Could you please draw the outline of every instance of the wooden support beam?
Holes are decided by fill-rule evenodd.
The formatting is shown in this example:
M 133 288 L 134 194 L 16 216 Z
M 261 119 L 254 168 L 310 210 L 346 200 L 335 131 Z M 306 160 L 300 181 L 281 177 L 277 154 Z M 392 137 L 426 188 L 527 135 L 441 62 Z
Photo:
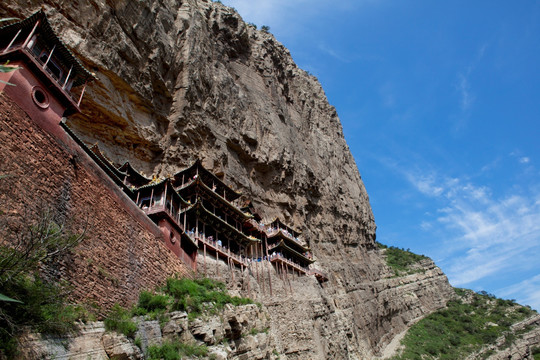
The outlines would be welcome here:
M 65 89 L 66 86 L 70 76 L 72 72 L 73 66 L 72 64 L 70 68 L 70 69 L 66 78 L 62 87 L 62 89 Z M 127 174 L 124 179 L 124 184 L 126 184 Z
M 35 25 L 23 44 L 22 48 L 26 47 L 32 36 L 34 35 L 35 31 L 40 23 L 40 20 L 37 20 Z
M 19 30 L 11 41 L 8 45 L 3 51 L 2 53 L 5 53 L 10 49 L 14 42 L 16 40 L 20 33 L 21 33 L 22 29 L 19 29 Z

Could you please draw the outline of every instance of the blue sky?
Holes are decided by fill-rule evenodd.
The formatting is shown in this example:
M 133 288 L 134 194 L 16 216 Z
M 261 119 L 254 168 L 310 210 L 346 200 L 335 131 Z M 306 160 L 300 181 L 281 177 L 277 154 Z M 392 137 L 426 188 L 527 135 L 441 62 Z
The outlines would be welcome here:
M 318 77 L 332 105 L 336 107 L 344 128 L 344 133 L 369 194 L 377 225 L 377 239 L 382 243 L 410 249 L 433 258 L 448 276 L 452 285 L 490 292 L 500 297 L 515 299 L 540 311 L 540 1 L 446 1 L 419 0 L 403 1 L 375 0 L 223 0 L 224 4 L 235 7 L 246 21 L 268 26 L 277 39 L 287 47 L 298 65 Z

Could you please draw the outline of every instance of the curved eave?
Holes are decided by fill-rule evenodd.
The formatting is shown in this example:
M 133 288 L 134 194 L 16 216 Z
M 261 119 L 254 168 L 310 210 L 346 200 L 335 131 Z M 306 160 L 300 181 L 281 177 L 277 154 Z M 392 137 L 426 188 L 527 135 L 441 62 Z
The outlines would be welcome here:
M 105 156 L 97 144 L 95 144 L 90 147 L 90 150 L 105 164 L 107 164 L 107 166 L 111 171 L 115 173 L 115 174 L 120 180 L 124 175 L 125 177 L 126 173 L 121 171 L 113 165 L 111 161 Z
M 283 240 L 285 240 L 294 244 L 297 246 L 301 247 L 302 249 L 306 251 L 310 251 L 310 248 L 299 243 L 292 239 L 284 233 L 283 233 L 280 228 L 274 235 L 268 236 L 268 239 L 271 239 L 277 237 Z
M 132 189 L 126 186 L 123 182 L 116 174 L 115 168 L 109 163 L 104 161 L 91 150 L 65 123 L 63 120 L 60 124 L 61 126 L 66 132 L 87 154 L 117 185 L 121 187 L 126 194 L 130 197 L 133 198 L 134 193 Z
M 170 188 L 170 192 L 174 195 L 172 196 L 176 196 L 179 201 L 184 205 L 188 206 L 192 206 L 192 204 L 191 204 L 184 199 L 174 188 L 170 180 L 171 179 L 166 178 L 157 182 L 148 184 L 135 189 L 134 191 L 140 191 L 158 187 L 163 186 L 166 182 L 169 186 Z
M 224 226 L 234 233 L 236 234 L 239 239 L 244 240 L 249 243 L 256 243 L 261 241 L 258 239 L 252 239 L 222 219 L 216 216 L 211 212 L 207 209 L 204 206 L 201 202 L 197 201 L 189 211 L 191 211 L 194 209 L 202 209 L 203 212 L 208 216 L 217 221 L 223 226 Z
M 234 190 L 227 185 L 220 179 L 215 175 L 204 167 L 198 158 L 192 165 L 185 169 L 179 172 L 174 175 L 175 182 L 179 181 L 183 175 L 187 174 L 192 175 L 198 174 L 200 176 L 207 176 L 211 178 L 218 186 L 224 188 L 227 194 L 227 197 L 232 201 L 238 199 L 242 194 Z
M 144 184 L 140 186 L 143 186 L 149 184 L 152 180 L 144 176 L 139 172 L 127 161 L 124 164 L 117 168 L 118 170 L 122 172 L 126 175 L 130 177 L 133 176 L 136 180 L 138 182 Z
M 23 20 L 0 27 L 0 32 L 14 32 L 24 28 L 31 29 L 39 19 L 40 21 L 39 29 L 49 44 L 55 47 L 55 54 L 61 58 L 65 63 L 73 66 L 74 74 L 76 74 L 75 81 L 73 86 L 79 86 L 83 84 L 97 79 L 92 73 L 88 71 L 74 55 L 65 45 L 56 34 L 52 28 L 43 10 L 40 10 L 29 17 Z
M 243 221 L 249 220 L 254 217 L 250 214 L 247 214 L 233 204 L 211 189 L 200 179 L 196 179 L 187 185 L 177 191 L 180 192 L 184 192 L 191 188 L 196 186 L 200 186 L 205 192 L 214 198 L 217 199 L 240 216 Z
M 283 248 L 297 256 L 297 257 L 310 264 L 315 262 L 315 260 L 311 259 L 310 259 L 302 254 L 286 245 L 282 239 L 279 244 L 274 248 L 272 250 L 282 247 Z
M 277 223 L 282 226 L 277 226 L 280 228 L 284 228 L 290 232 L 297 237 L 301 235 L 303 233 L 301 232 L 296 230 L 290 226 L 282 222 L 280 218 L 279 217 L 275 217 L 272 221 L 266 224 L 265 225 L 265 226 L 270 227 L 275 223 Z

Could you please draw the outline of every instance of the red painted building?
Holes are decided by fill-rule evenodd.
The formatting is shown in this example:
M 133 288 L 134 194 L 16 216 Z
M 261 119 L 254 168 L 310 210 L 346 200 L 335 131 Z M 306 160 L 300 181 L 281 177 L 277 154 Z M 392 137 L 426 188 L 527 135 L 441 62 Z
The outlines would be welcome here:
M 4 92 L 33 119 L 48 129 L 59 123 L 62 117 L 80 111 L 80 106 L 85 90 L 86 84 L 95 79 L 93 75 L 85 69 L 55 34 L 43 12 L 40 11 L 26 19 L 0 28 L 0 62 L 20 68 L 16 71 L 0 73 L 0 91 Z

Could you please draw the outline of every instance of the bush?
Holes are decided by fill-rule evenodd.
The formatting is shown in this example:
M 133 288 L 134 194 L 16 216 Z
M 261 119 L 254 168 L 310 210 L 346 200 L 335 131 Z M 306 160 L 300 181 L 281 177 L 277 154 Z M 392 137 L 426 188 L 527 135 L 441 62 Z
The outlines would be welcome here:
M 200 313 L 206 310 L 214 312 L 223 308 L 225 304 L 230 303 L 236 306 L 241 305 L 249 304 L 253 303 L 252 299 L 236 297 L 232 297 L 225 292 L 225 284 L 206 278 L 194 280 L 186 279 L 180 279 L 168 278 L 164 291 L 174 298 L 172 308 L 174 310 L 180 310 L 188 312 L 191 318 L 195 317 Z
M 519 306 L 512 301 L 496 299 L 493 295 L 485 292 L 477 294 L 470 290 L 456 289 L 456 293 L 460 296 L 457 300 L 448 301 L 446 308 L 433 313 L 429 315 L 411 327 L 402 341 L 404 348 L 403 352 L 395 359 L 422 359 L 426 353 L 438 359 L 449 359 L 464 358 L 488 344 L 494 344 L 499 337 L 504 335 L 506 339 L 505 346 L 510 346 L 515 337 L 510 328 L 513 323 L 520 321 L 528 316 L 528 308 Z
M 391 246 L 389 247 L 385 247 L 384 248 L 382 244 L 378 247 L 381 248 L 386 249 L 386 259 L 387 265 L 393 269 L 395 274 L 398 276 L 402 273 L 409 274 L 416 272 L 421 271 L 420 269 L 416 270 L 411 270 L 411 265 L 415 264 L 428 257 L 421 255 L 415 254 L 407 250 L 406 250 Z
M 45 275 L 55 262 L 62 256 L 69 253 L 72 249 L 82 241 L 83 235 L 75 235 L 65 230 L 64 226 L 54 221 L 55 216 L 51 211 L 45 210 L 37 217 L 18 215 L 21 217 L 15 221 L 10 218 L 0 218 L 0 237 L 6 245 L 0 246 L 0 306 L 0 353 L 9 358 L 16 356 L 17 348 L 15 339 L 25 326 L 30 326 L 33 330 L 48 334 L 62 335 L 75 329 L 75 320 L 88 318 L 89 314 L 82 307 L 68 304 L 66 300 L 69 289 L 66 283 L 58 283 L 54 281 L 49 281 Z M 7 176 L 0 176 L 1 180 Z M 17 222 L 24 225 L 16 225 Z
M 149 347 L 147 351 L 147 356 L 149 360 L 157 360 L 161 359 L 166 360 L 178 360 L 182 358 L 182 356 L 193 357 L 204 357 L 208 355 L 208 348 L 204 345 L 195 345 L 182 343 L 178 341 L 174 341 L 170 342 L 165 342 L 161 345 L 154 345 Z
M 121 333 L 127 336 L 132 338 L 137 330 L 137 326 L 131 318 L 131 315 L 129 311 L 123 308 L 119 304 L 115 304 L 111 310 L 107 318 L 104 320 L 105 328 L 110 331 L 116 331 Z
M 161 294 L 157 294 L 147 291 L 143 291 L 139 294 L 138 307 L 143 309 L 147 312 L 152 312 L 158 310 L 163 310 L 161 311 L 167 310 L 169 304 L 171 300 L 169 296 Z

